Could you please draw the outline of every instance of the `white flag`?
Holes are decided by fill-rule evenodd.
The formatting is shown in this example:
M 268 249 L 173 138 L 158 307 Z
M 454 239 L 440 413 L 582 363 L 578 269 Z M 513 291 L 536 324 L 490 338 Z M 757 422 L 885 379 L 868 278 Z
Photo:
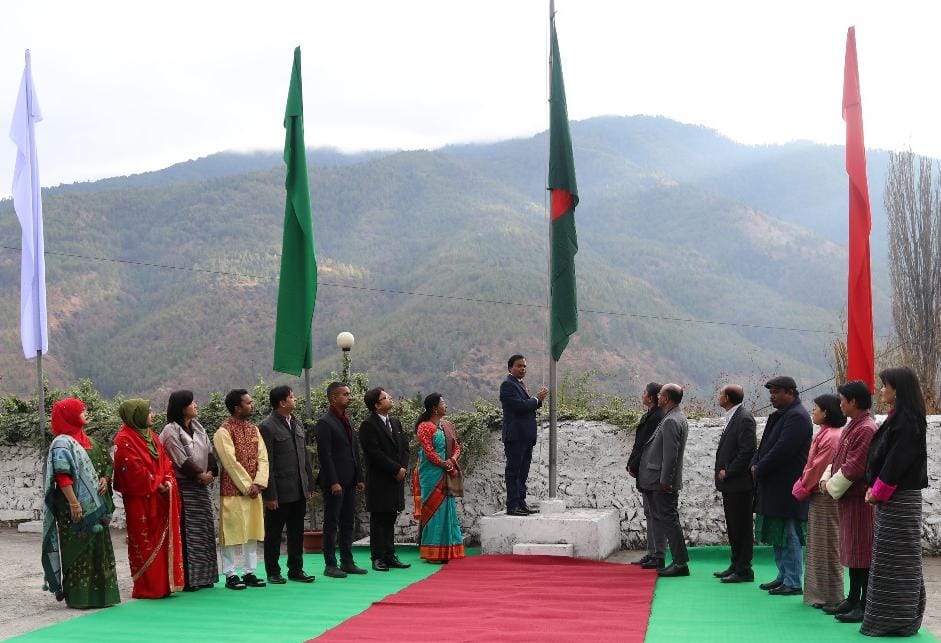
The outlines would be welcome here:
M 44 253 L 42 209 L 39 177 L 34 134 L 34 124 L 42 119 L 31 75 L 30 52 L 26 50 L 26 62 L 9 135 L 17 147 L 12 191 L 15 210 L 22 229 L 21 286 L 21 333 L 22 347 L 26 358 L 35 357 L 40 349 L 44 355 L 48 350 Z

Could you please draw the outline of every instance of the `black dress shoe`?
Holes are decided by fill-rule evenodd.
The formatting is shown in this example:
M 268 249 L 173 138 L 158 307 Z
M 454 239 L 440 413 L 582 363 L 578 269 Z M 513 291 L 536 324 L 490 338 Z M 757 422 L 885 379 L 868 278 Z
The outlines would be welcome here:
M 538 514 L 540 510 L 531 508 L 527 505 L 523 504 L 520 508 L 528 514 Z
M 335 566 L 327 566 L 324 571 L 324 575 L 328 577 L 335 578 L 346 578 L 348 574 L 339 568 Z
M 271 584 L 276 584 L 278 585 L 287 583 L 287 581 L 284 577 L 280 575 L 269 575 L 267 578 L 267 582 Z
M 851 611 L 855 608 L 855 604 L 846 599 L 836 605 L 832 606 L 825 606 L 821 609 L 825 614 L 834 615 L 843 614 Z
M 754 582 L 754 574 L 740 574 L 733 572 L 733 573 L 723 577 L 719 579 L 721 583 L 733 583 Z
M 384 561 L 387 567 L 391 569 L 406 569 L 411 567 L 411 564 L 402 562 L 397 556 L 392 556 L 392 557 Z
M 773 589 L 769 590 L 769 595 L 784 596 L 800 595 L 803 593 L 801 588 L 797 587 L 790 587 L 783 584 Z
M 302 570 L 295 573 L 288 573 L 288 579 L 292 581 L 300 582 L 305 583 L 311 583 L 315 581 L 315 575 L 310 575 Z
M 266 586 L 266 582 L 259 579 L 254 573 L 245 574 L 242 578 L 242 582 L 248 587 L 253 587 L 260 588 Z
M 713 572 L 713 576 L 720 579 L 728 576 L 734 573 L 734 568 L 730 567 L 726 569 L 718 572 Z
M 183 591 L 186 592 L 194 592 L 199 590 L 201 588 L 198 586 L 192 586 L 186 585 L 188 586 L 184 586 Z
M 777 579 L 766 583 L 759 584 L 759 588 L 762 590 L 772 590 L 783 585 L 783 581 Z
M 357 567 L 354 562 L 342 563 L 339 568 L 344 572 L 348 574 L 352 574 L 356 575 L 367 574 L 367 570 Z
M 198 586 L 202 589 L 207 589 L 214 588 L 216 584 L 212 583 L 207 583 L 209 584 L 205 584 Z
M 835 616 L 836 620 L 845 623 L 859 623 L 863 621 L 864 615 L 864 610 L 862 605 L 856 605 L 852 610 L 845 613 L 837 614 Z
M 530 513 L 521 508 L 513 508 L 507 510 L 506 515 L 511 516 L 521 517 L 525 517 L 530 515 Z
M 664 568 L 665 563 L 664 559 L 651 557 L 647 562 L 641 564 L 641 568 L 646 569 L 660 569 Z
M 642 565 L 650 560 L 650 556 L 651 555 L 647 554 L 641 558 L 635 561 L 631 561 L 630 564 L 633 565 Z
M 376 571 L 385 572 L 389 572 L 389 567 L 384 561 L 380 560 L 372 560 L 372 569 Z
M 658 576 L 663 577 L 676 577 L 689 576 L 690 572 L 688 566 L 684 564 L 680 565 L 673 563 L 671 565 L 657 571 Z
M 227 577 L 225 585 L 226 589 L 239 590 L 244 590 L 246 586 L 239 577 L 238 575 L 234 574 Z

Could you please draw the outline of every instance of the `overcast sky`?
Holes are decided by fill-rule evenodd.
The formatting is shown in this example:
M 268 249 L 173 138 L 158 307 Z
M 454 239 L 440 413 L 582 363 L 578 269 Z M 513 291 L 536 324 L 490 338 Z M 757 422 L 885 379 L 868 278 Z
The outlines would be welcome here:
M 547 127 L 547 0 L 402 0 L 398 2 L 354 0 L 259 1 L 57 2 L 36 0 L 3 4 L 0 15 L 0 196 L 9 196 L 15 150 L 7 135 L 23 67 L 24 49 L 32 50 L 34 79 L 45 121 L 36 129 L 43 186 L 151 170 L 222 150 L 279 149 L 283 144 L 282 120 L 294 45 L 302 46 L 306 136 L 308 146 L 330 145 L 347 150 L 378 148 L 430 148 L 453 142 L 488 141 L 532 134 Z M 790 0 L 786 2 L 557 0 L 557 22 L 571 118 L 649 113 L 710 127 L 745 143 L 775 143 L 798 139 L 842 144 L 841 98 L 846 28 L 856 24 L 867 147 L 906 149 L 941 157 L 937 35 L 941 6 L 937 1 Z

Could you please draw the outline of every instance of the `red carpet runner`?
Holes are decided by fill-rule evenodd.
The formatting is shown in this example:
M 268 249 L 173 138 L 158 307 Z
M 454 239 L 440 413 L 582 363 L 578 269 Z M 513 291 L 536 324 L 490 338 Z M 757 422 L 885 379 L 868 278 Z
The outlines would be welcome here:
M 643 642 L 646 631 L 656 574 L 634 566 L 549 556 L 482 555 L 453 561 L 435 574 L 375 603 L 365 611 L 323 634 L 317 641 L 556 641 L 588 640 L 593 641 Z

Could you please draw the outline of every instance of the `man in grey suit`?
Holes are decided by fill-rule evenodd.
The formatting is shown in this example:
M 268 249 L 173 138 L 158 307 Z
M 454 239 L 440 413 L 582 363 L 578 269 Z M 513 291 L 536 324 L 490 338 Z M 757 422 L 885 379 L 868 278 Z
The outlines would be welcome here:
M 268 393 L 272 411 L 259 425 L 259 431 L 265 444 L 269 460 L 269 485 L 262 493 L 265 508 L 264 519 L 265 530 L 264 557 L 268 582 L 274 584 L 286 584 L 279 563 L 282 531 L 287 527 L 287 552 L 288 578 L 295 581 L 309 583 L 315 580 L 315 576 L 306 574 L 303 569 L 303 534 L 307 497 L 314 491 L 314 480 L 306 446 L 305 429 L 300 420 L 293 415 L 296 405 L 296 397 L 289 386 L 276 386 Z
M 656 533 L 665 535 L 669 544 L 672 557 L 672 565 L 656 570 L 660 577 L 689 576 L 688 554 L 678 512 L 678 493 L 682 486 L 683 460 L 688 433 L 687 417 L 679 408 L 683 395 L 683 388 L 671 382 L 663 386 L 658 396 L 659 404 L 664 413 L 663 418 L 643 448 L 638 473 L 638 483 L 642 490 L 650 491 L 650 512 Z
M 349 574 L 367 574 L 366 570 L 355 565 L 352 552 L 353 528 L 356 503 L 354 491 L 362 491 L 365 487 L 360 463 L 358 438 L 346 413 L 351 401 L 350 389 L 345 383 L 333 382 L 326 387 L 329 407 L 314 427 L 320 467 L 318 482 L 324 494 L 323 554 L 325 561 L 324 575 L 333 578 L 345 578 Z M 337 546 L 339 546 L 341 561 L 338 567 L 336 555 Z

